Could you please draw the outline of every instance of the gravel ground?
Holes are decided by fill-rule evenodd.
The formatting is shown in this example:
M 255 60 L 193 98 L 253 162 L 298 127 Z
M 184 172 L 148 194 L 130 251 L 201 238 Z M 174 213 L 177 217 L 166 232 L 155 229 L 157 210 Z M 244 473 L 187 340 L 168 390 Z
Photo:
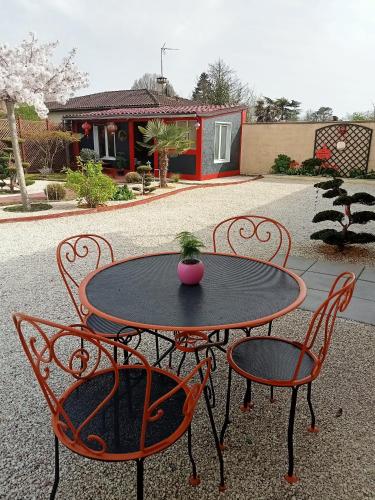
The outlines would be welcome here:
M 0 499 L 47 499 L 53 479 L 53 444 L 47 408 L 23 354 L 10 320 L 11 312 L 19 310 L 65 323 L 77 321 L 56 270 L 54 253 L 57 242 L 69 235 L 93 231 L 107 236 L 113 244 L 117 257 L 172 249 L 174 235 L 184 228 L 200 234 L 210 249 L 210 234 L 215 223 L 234 214 L 252 212 L 270 215 L 284 222 L 293 235 L 293 254 L 320 257 L 317 244 L 309 241 L 308 236 L 315 227 L 309 222 L 314 212 L 315 192 L 309 180 L 266 179 L 241 185 L 193 190 L 148 204 L 113 212 L 85 215 L 81 217 L 4 225 L 0 227 L 1 234 L 0 259 L 2 270 L 1 290 L 2 306 L 0 329 L 2 352 L 1 362 L 0 425 L 3 446 L 0 458 Z M 318 425 L 322 431 L 316 435 L 307 434 L 308 412 L 304 390 L 300 393 L 295 431 L 296 451 L 296 472 L 302 480 L 295 486 L 288 485 L 280 479 L 287 469 L 286 434 L 288 414 L 288 390 L 277 390 L 277 404 L 268 403 L 266 388 L 255 387 L 255 408 L 249 415 L 238 412 L 238 405 L 243 394 L 243 380 L 234 379 L 232 412 L 233 422 L 229 429 L 225 456 L 228 491 L 221 497 L 231 499 L 351 499 L 374 498 L 374 393 L 371 383 L 373 375 L 374 327 L 338 319 L 333 345 L 324 368 L 313 390 Z M 146 461 L 146 496 L 158 499 L 212 499 L 219 498 L 217 465 L 204 407 L 201 403 L 193 425 L 194 451 L 202 479 L 201 485 L 196 490 L 188 486 L 189 465 L 185 437 L 165 452 Z M 133 464 L 103 464 L 87 460 L 62 449 L 61 458 L 61 480 L 57 498 L 82 499 L 135 499 L 135 469 Z M 296 311 L 275 323 L 274 333 L 300 338 L 306 330 L 310 313 Z M 221 359 L 215 376 L 219 403 L 215 413 L 220 427 L 222 422 L 226 377 L 225 363 Z M 339 255 L 345 261 L 374 262 L 374 244 L 365 252 Z M 350 189 L 375 193 L 375 184 L 348 182 Z M 318 198 L 317 211 L 329 205 Z M 154 351 L 146 339 L 145 353 Z M 324 252 L 333 259 L 339 256 Z

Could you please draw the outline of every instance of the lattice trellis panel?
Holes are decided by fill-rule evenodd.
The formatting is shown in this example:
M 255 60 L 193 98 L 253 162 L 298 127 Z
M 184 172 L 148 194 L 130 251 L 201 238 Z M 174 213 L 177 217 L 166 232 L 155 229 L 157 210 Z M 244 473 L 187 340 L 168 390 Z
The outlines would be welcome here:
M 368 164 L 372 135 L 372 129 L 361 125 L 342 123 L 338 123 L 320 128 L 316 130 L 315 136 L 314 153 L 324 145 L 331 151 L 332 155 L 327 163 L 335 165 L 338 168 L 340 175 L 345 177 L 349 176 L 351 170 L 359 170 L 366 174 L 368 168 Z M 345 147 L 341 150 L 336 147 L 340 142 L 345 143 Z
M 54 130 L 59 128 L 57 124 L 44 120 L 36 121 L 17 119 L 17 128 L 19 137 L 23 137 L 29 133 L 42 131 L 45 130 Z M 21 144 L 21 152 L 22 160 L 31 164 L 28 172 L 36 172 L 43 167 L 41 155 L 37 147 L 28 141 L 27 140 Z M 68 166 L 67 156 L 65 151 L 61 151 L 56 154 L 54 162 L 54 169 L 59 170 L 64 166 Z M 9 128 L 7 119 L 0 119 L 0 141 L 2 138 L 9 137 Z M 0 152 L 5 145 L 0 142 Z

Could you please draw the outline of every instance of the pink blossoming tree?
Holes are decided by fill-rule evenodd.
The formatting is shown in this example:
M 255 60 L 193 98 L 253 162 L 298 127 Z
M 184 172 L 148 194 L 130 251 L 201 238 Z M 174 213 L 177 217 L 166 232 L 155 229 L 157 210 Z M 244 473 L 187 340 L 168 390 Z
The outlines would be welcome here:
M 58 66 L 53 61 L 53 54 L 58 42 L 41 43 L 31 32 L 29 37 L 15 47 L 10 47 L 5 44 L 0 44 L 0 100 L 5 101 L 15 164 L 24 210 L 30 210 L 30 203 L 27 193 L 18 140 L 15 113 L 15 104 L 24 103 L 34 106 L 36 111 L 41 118 L 47 117 L 48 111 L 45 101 L 54 101 L 65 103 L 79 89 L 88 85 L 88 74 L 79 71 L 74 61 L 76 49 L 72 50 Z

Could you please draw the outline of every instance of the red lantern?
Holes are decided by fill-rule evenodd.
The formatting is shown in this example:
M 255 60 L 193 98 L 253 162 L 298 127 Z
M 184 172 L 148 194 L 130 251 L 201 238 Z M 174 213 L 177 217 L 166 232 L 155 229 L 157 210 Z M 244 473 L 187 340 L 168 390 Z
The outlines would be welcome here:
M 84 131 L 84 135 L 87 136 L 88 136 L 89 133 L 92 127 L 92 125 L 86 121 L 82 124 L 82 128 Z
M 318 159 L 325 160 L 329 160 L 332 155 L 331 151 L 329 150 L 325 144 L 324 143 L 320 149 L 316 151 L 315 155 Z
M 116 133 L 118 127 L 117 126 L 114 122 L 109 122 L 107 125 L 107 129 L 108 133 L 112 134 Z
M 345 136 L 347 132 L 347 126 L 345 125 L 340 125 L 338 129 L 340 136 Z

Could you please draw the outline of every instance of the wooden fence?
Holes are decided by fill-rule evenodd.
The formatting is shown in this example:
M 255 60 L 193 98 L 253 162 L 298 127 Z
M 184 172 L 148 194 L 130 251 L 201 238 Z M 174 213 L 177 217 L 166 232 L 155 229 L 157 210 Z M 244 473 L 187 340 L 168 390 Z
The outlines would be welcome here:
M 56 130 L 60 127 L 58 124 L 48 121 L 48 119 L 35 121 L 33 120 L 25 120 L 17 118 L 18 137 L 23 138 L 29 134 L 46 130 Z M 43 167 L 41 156 L 40 152 L 36 145 L 25 139 L 25 142 L 21 143 L 20 146 L 22 161 L 29 162 L 30 164 L 29 172 L 36 172 Z M 56 154 L 54 164 L 54 170 L 58 171 L 65 166 L 69 165 L 69 151 L 61 151 Z M 0 140 L 10 136 L 9 128 L 7 119 L 0 119 Z M 5 147 L 4 143 L 0 142 L 0 152 Z

